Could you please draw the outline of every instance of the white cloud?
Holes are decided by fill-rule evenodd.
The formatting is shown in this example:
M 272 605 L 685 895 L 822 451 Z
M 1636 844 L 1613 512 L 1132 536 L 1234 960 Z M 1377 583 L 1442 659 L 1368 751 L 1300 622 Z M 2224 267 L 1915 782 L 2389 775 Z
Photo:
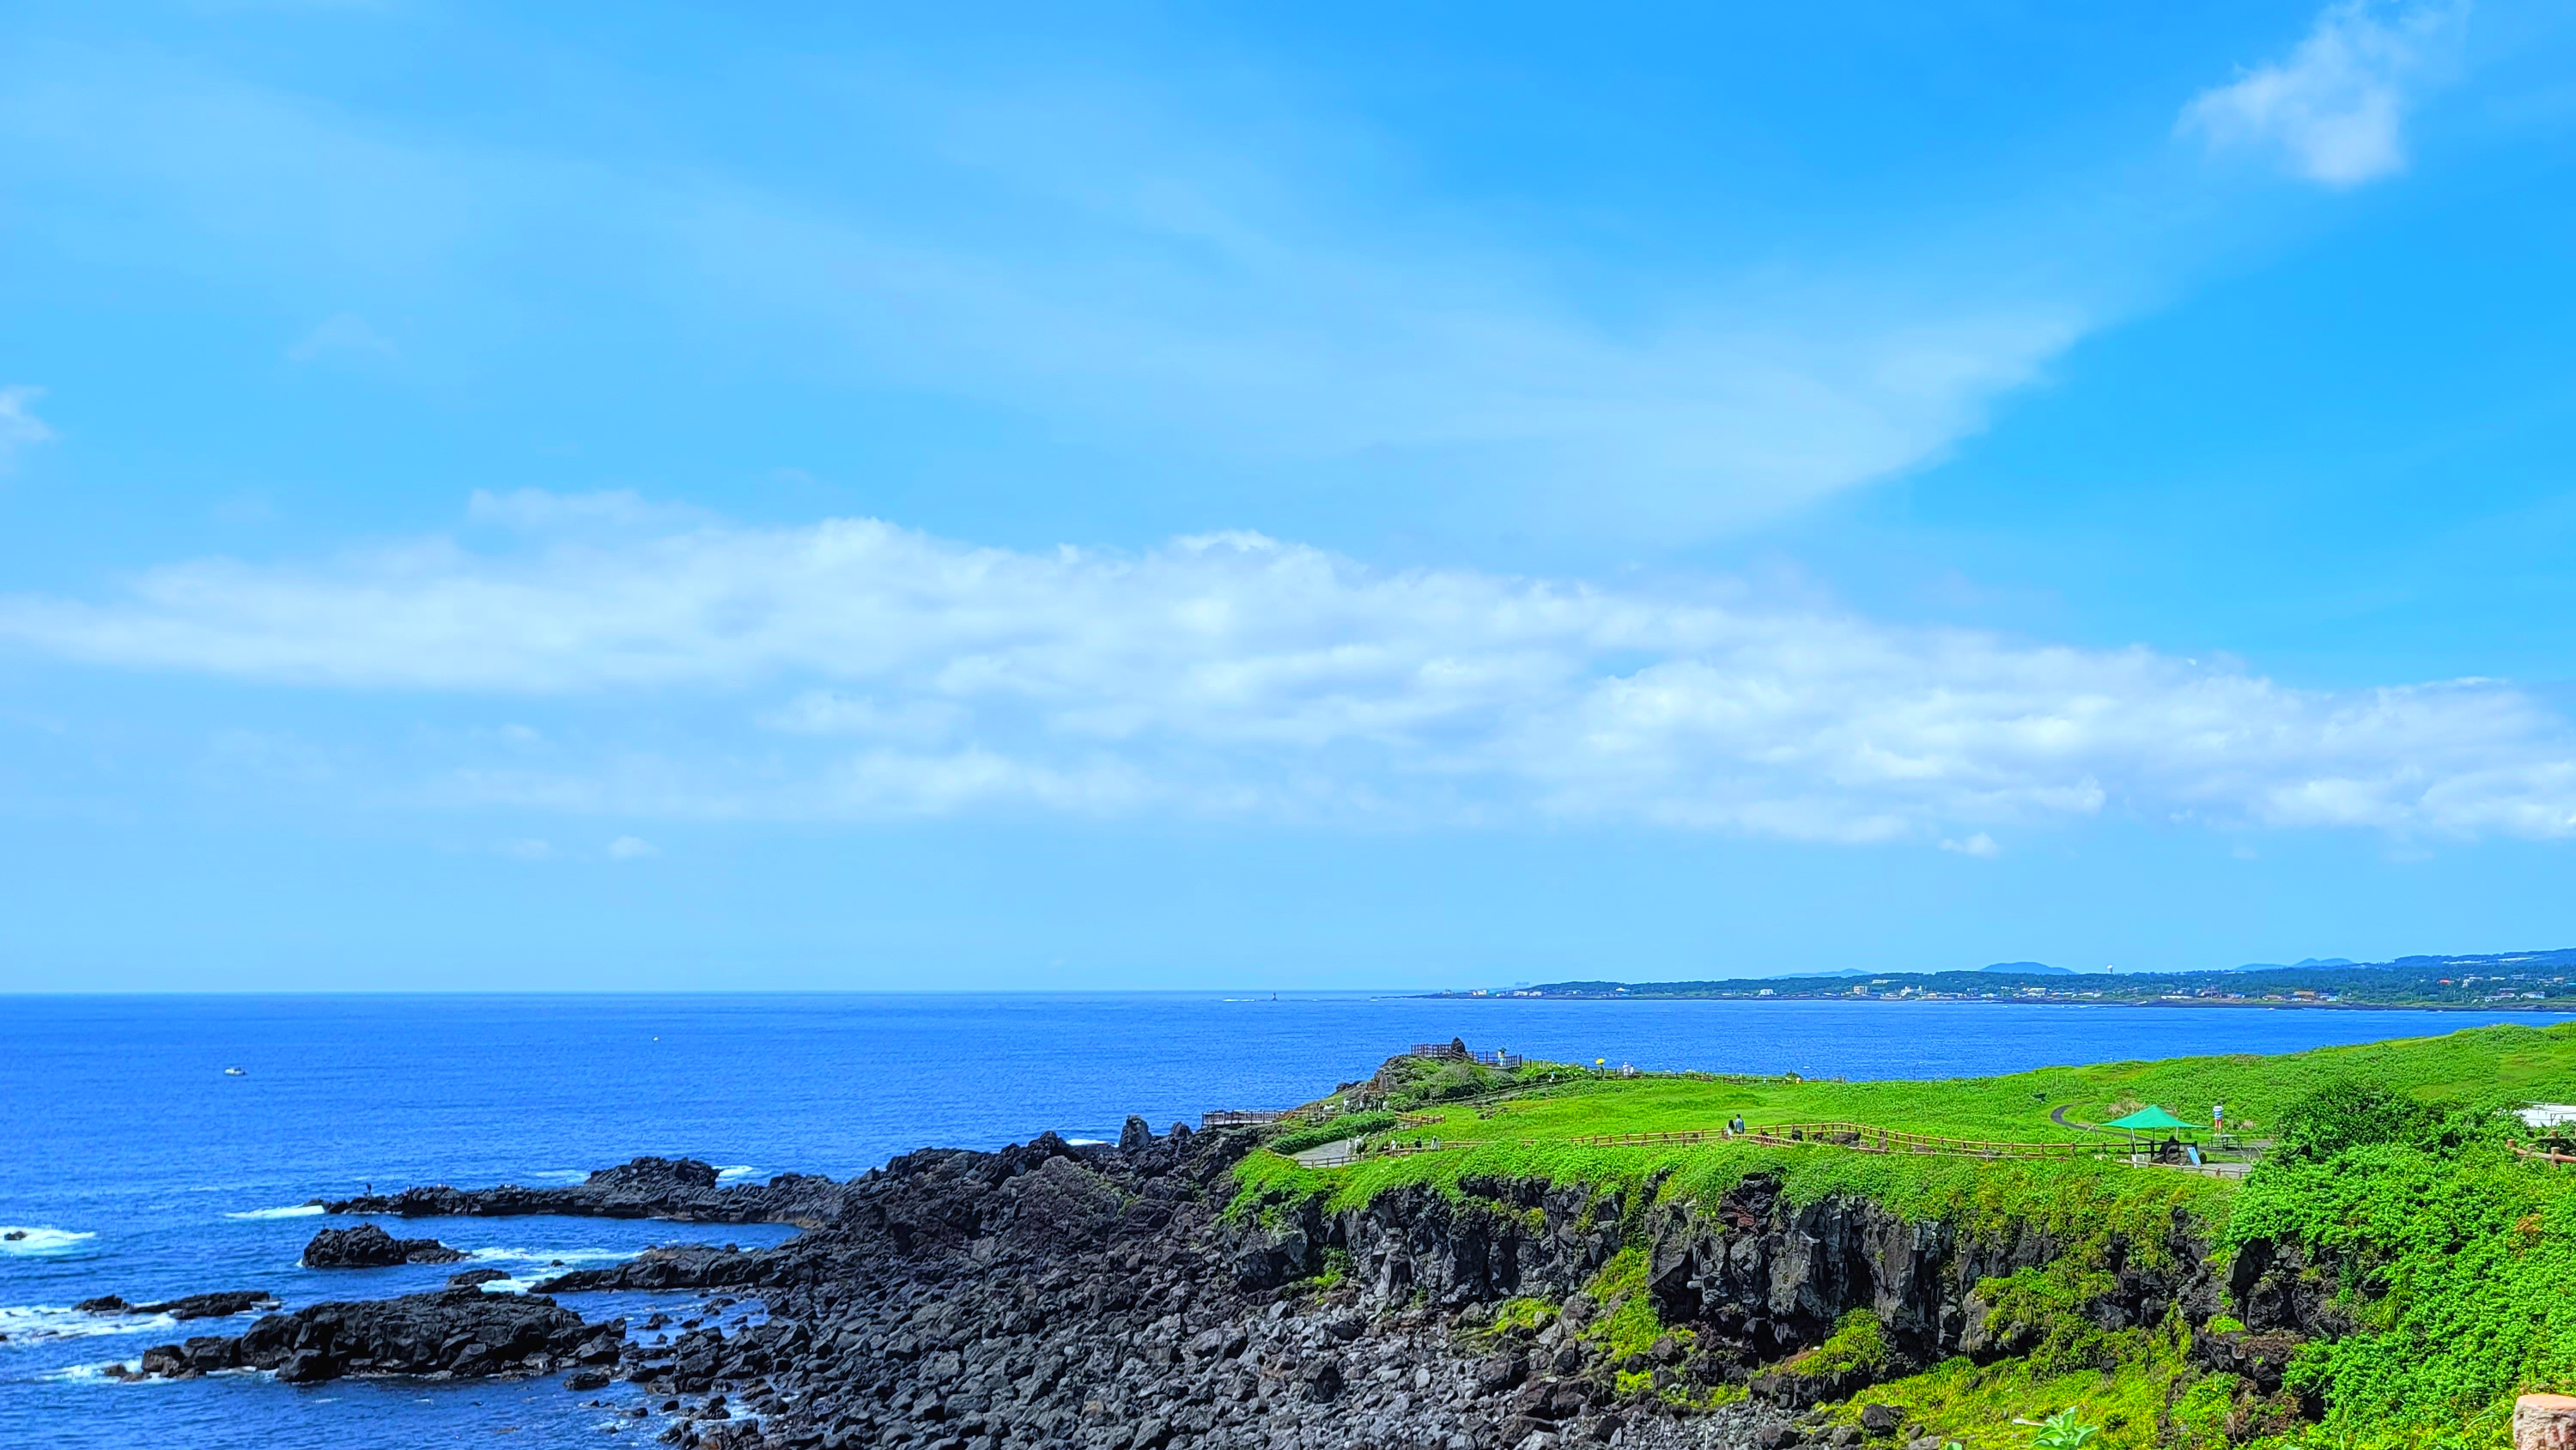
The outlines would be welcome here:
M 352 313 L 342 312 L 326 318 L 288 350 L 289 359 L 299 363 L 309 363 L 335 354 L 386 357 L 394 356 L 397 350 L 393 342 L 380 334 L 362 318 Z
M 614 860 L 625 861 L 651 858 L 660 855 L 659 849 L 646 840 L 630 835 L 621 835 L 610 841 L 606 849 L 608 856 Z
M 2424 836 L 2576 837 L 2576 729 L 2526 692 L 2480 679 L 2329 693 L 2151 651 L 2060 648 L 1764 602 L 1737 585 L 1697 578 L 1607 586 L 1446 568 L 1391 572 L 1248 533 L 1188 538 L 1142 554 L 976 548 L 861 518 L 795 527 L 571 531 L 480 550 L 433 538 L 304 564 L 184 563 L 147 572 L 105 599 L 0 596 L 0 642 L 69 659 L 310 687 L 615 700 L 629 735 L 538 758 L 504 741 L 461 740 L 437 763 L 434 797 L 560 811 L 656 816 L 901 816 L 1004 809 L 1089 815 L 1186 814 L 1350 822 L 1637 821 L 1816 841 L 1951 843 L 1972 853 L 1989 828 L 2118 812 L 2231 827 L 2345 828 Z M 674 721 L 730 720 L 674 745 Z
M 2285 60 L 2261 66 L 2195 97 L 2182 111 L 2177 130 L 2202 135 L 2213 149 L 2242 148 L 2275 153 L 2293 173 L 2321 184 L 2342 188 L 2397 173 L 2407 165 L 2402 123 L 2416 90 L 2445 77 L 2467 23 L 2468 0 L 2389 5 L 2360 0 L 2329 5 Z
M 496 848 L 499 854 L 517 860 L 534 862 L 552 859 L 556 855 L 555 848 L 548 840 L 537 838 L 525 838 L 507 842 Z
M 1999 854 L 2000 848 L 1990 834 L 1983 832 L 1976 832 L 1963 839 L 1945 839 L 1940 842 L 1940 847 L 1943 851 L 1981 858 L 1992 857 Z
M 18 449 L 52 440 L 57 435 L 32 411 L 32 405 L 43 393 L 42 389 L 21 385 L 0 387 L 0 474 L 13 469 Z

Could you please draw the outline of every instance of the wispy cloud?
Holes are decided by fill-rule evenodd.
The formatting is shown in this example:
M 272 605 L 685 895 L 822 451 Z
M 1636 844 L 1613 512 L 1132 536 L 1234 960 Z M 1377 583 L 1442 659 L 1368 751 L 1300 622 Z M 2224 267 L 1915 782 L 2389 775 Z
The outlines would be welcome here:
M 467 516 L 470 522 L 535 534 L 581 530 L 678 528 L 701 522 L 714 522 L 714 516 L 693 506 L 648 500 L 627 489 L 568 494 L 522 488 L 504 495 L 478 489 L 469 498 Z
M 299 363 L 309 363 L 334 355 L 393 357 L 397 351 L 395 344 L 354 313 L 342 312 L 328 318 L 314 328 L 289 349 L 288 358 Z
M 639 860 L 658 856 L 661 852 L 651 843 L 633 835 L 621 835 L 611 840 L 606 847 L 607 854 L 612 860 L 625 861 Z
M 1158 96 L 1142 84 L 993 94 L 852 71 L 800 99 L 867 141 L 853 171 L 904 183 L 785 191 L 716 169 L 419 137 L 307 97 L 163 62 L 64 57 L 0 109 L 15 172 L 115 186 L 122 204 L 156 209 L 192 250 L 229 250 L 236 270 L 274 269 L 280 289 L 410 290 L 479 300 L 455 315 L 532 306 L 512 294 L 571 254 L 597 260 L 585 283 L 618 305 L 697 325 L 774 365 L 843 387 L 901 387 L 1036 419 L 1084 444 L 1224 476 L 1278 469 L 1395 484 L 1389 505 L 1421 517 L 1663 541 L 1727 530 L 1932 463 L 1986 426 L 1991 410 L 2101 321 L 2103 305 L 1997 253 L 1992 226 L 1972 245 L 1809 246 L 1804 238 L 1740 239 L 1763 263 L 1685 269 L 1651 280 L 1575 268 L 1541 238 L 1397 205 L 1353 188 L 1273 125 Z M 302 360 L 388 350 L 378 330 L 344 312 L 295 345 Z
M 22 448 L 52 440 L 56 434 L 33 412 L 33 403 L 42 396 L 42 389 L 24 385 L 0 386 L 0 473 L 14 468 L 18 451 Z
M 2269 152 L 2294 174 L 2324 185 L 2343 188 L 2394 174 L 2406 168 L 2403 121 L 2419 90 L 2446 78 L 2470 14 L 2468 0 L 2433 0 L 2396 4 L 2347 0 L 2324 9 L 2305 38 L 2281 61 L 2265 64 L 2194 98 L 2182 111 L 2178 131 L 2203 137 L 2212 148 Z
M 735 722 L 698 750 L 609 744 L 576 755 L 459 747 L 428 790 L 447 799 L 628 816 L 902 816 L 1005 809 L 1100 815 L 1185 814 L 1351 822 L 1602 820 L 1840 842 L 1913 841 L 1981 855 L 1996 849 L 1989 829 L 2114 812 L 2234 827 L 2360 828 L 2413 836 L 2576 837 L 2576 733 L 2563 716 L 2510 685 L 2474 680 L 2335 692 L 2295 689 L 2234 666 L 2133 649 L 2089 651 L 1782 606 L 1721 580 L 1685 578 L 1610 586 L 1451 569 L 1390 572 L 1249 533 L 1186 538 L 1142 554 L 976 548 L 863 518 L 792 527 L 612 528 L 482 550 L 435 538 L 303 564 L 185 563 L 150 571 L 107 598 L 0 597 L 0 640 L 67 659 L 309 687 L 498 697 L 611 697 L 640 722 L 720 710 Z

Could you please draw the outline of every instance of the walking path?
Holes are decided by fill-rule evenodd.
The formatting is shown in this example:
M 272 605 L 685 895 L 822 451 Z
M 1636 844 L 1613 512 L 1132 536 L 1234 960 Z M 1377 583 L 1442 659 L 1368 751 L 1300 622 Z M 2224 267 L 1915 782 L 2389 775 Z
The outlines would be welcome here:
M 1304 1167 L 1312 1168 L 1342 1166 L 1355 1160 L 1360 1138 L 1347 1138 L 1309 1148 L 1290 1155 L 1293 1161 Z

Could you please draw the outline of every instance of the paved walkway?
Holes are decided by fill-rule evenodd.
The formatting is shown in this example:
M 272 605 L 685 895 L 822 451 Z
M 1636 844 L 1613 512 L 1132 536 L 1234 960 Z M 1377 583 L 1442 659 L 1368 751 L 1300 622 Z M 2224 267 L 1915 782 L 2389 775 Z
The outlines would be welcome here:
M 1360 1139 L 1349 1138 L 1315 1146 L 1291 1155 L 1292 1161 L 1309 1168 L 1340 1166 L 1354 1160 Z

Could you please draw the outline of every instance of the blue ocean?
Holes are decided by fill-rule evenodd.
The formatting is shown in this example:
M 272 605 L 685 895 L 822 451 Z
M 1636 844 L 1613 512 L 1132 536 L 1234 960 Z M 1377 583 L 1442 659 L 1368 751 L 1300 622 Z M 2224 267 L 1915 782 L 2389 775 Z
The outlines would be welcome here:
M 137 1304 L 199 1292 L 266 1289 L 288 1306 L 433 1289 L 458 1267 L 498 1267 L 520 1286 L 560 1266 L 600 1263 L 667 1241 L 772 1242 L 791 1231 L 568 1219 L 437 1220 L 387 1226 L 470 1251 L 471 1264 L 328 1272 L 300 1268 L 299 1250 L 317 1229 L 345 1225 L 305 1201 L 420 1183 L 556 1183 L 644 1153 L 701 1157 L 737 1180 L 793 1170 L 849 1176 L 918 1145 L 997 1146 L 1051 1129 L 1073 1138 L 1111 1138 L 1131 1111 L 1161 1127 L 1215 1108 L 1287 1106 L 1364 1075 L 1408 1043 L 1452 1038 L 1541 1057 L 1677 1068 L 1904 1079 L 2193 1053 L 2271 1052 L 2443 1032 L 2530 1015 L 1833 1002 L 1572 1002 L 1205 994 L 1081 995 L 14 998 L 0 1008 L 0 1233 L 0 1344 L 0 1447 L 590 1446 L 649 1441 L 654 1424 L 615 1415 L 637 1392 L 568 1395 L 557 1381 L 463 1384 L 346 1381 L 295 1389 L 253 1373 L 124 1385 L 97 1368 L 191 1333 L 236 1333 L 250 1321 L 75 1314 L 75 1302 L 112 1293 Z M 569 1298 L 591 1319 L 701 1313 L 688 1295 Z

